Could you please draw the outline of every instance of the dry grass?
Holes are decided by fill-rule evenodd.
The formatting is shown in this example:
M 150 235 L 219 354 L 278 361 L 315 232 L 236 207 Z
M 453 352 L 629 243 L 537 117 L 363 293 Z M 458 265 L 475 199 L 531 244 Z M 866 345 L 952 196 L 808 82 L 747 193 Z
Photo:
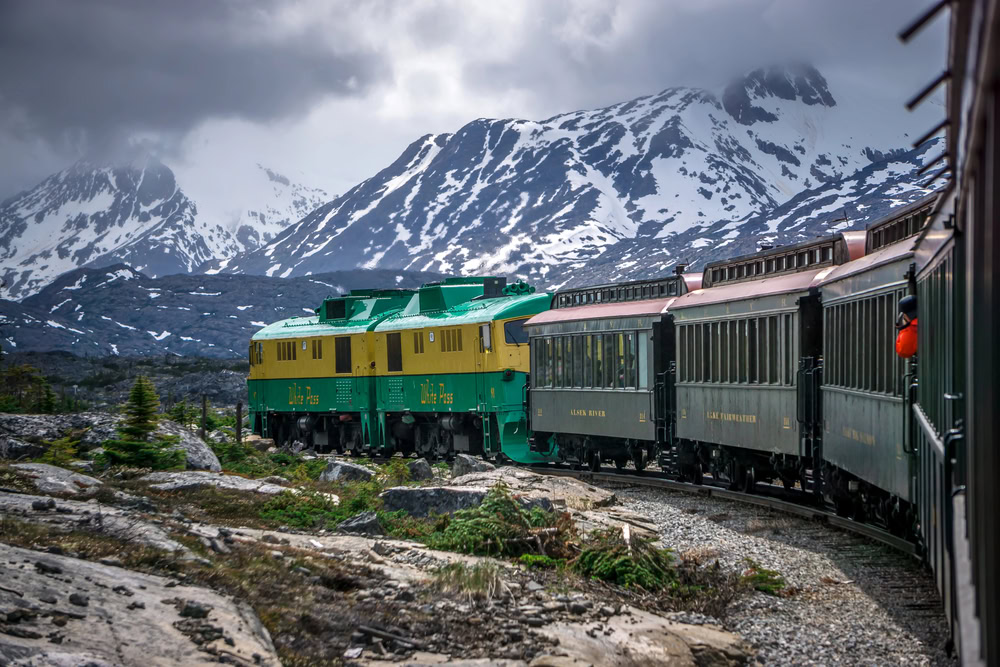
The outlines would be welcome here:
M 501 567 L 496 563 L 489 560 L 472 565 L 468 565 L 461 562 L 452 563 L 440 569 L 435 573 L 433 584 L 435 589 L 448 594 L 456 594 L 469 600 L 490 600 L 496 597 L 507 597 L 511 592 L 503 580 Z

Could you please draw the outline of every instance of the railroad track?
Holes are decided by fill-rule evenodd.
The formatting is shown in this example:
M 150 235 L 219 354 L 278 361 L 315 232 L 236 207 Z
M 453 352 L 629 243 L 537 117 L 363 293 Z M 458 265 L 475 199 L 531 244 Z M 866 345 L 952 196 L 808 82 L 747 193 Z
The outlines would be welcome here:
M 641 475 L 627 472 L 595 472 L 548 465 L 544 466 L 528 466 L 530 470 L 541 474 L 572 477 L 583 481 L 608 482 L 654 487 L 725 499 L 763 507 L 813 520 L 880 542 L 912 557 L 918 557 L 917 547 L 913 543 L 874 526 L 845 518 L 822 508 L 805 505 L 779 498 L 735 491 L 708 484 L 702 485 L 678 481 L 653 472 L 645 472 Z

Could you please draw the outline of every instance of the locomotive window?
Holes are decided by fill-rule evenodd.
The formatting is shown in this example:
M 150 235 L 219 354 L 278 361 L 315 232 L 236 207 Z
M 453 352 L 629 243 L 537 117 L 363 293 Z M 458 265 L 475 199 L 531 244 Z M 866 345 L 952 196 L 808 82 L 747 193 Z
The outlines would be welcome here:
M 350 373 L 352 369 L 351 350 L 351 342 L 349 336 L 336 337 L 334 341 L 335 347 L 335 373 Z
M 387 356 L 387 368 L 388 372 L 402 372 L 401 334 L 399 332 L 386 334 Z M 338 365 L 341 357 L 338 354 Z
M 518 345 L 528 343 L 528 336 L 524 329 L 524 323 L 528 318 L 511 320 L 504 323 L 505 343 L 510 344 Z

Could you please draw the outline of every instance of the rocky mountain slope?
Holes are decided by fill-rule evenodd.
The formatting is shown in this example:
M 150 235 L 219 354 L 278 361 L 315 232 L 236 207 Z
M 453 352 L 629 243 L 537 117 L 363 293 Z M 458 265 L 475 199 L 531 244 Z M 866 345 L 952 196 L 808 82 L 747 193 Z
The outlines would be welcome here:
M 557 285 L 582 276 L 615 277 L 619 262 L 645 263 L 637 248 L 655 247 L 659 262 L 649 270 L 658 272 L 678 260 L 693 261 L 692 252 L 761 229 L 760 221 L 804 191 L 812 191 L 818 200 L 841 188 L 875 165 L 884 165 L 882 192 L 875 193 L 873 179 L 855 185 L 876 197 L 909 180 L 927 149 L 914 153 L 897 150 L 909 142 L 858 121 L 860 108 L 839 105 L 822 75 L 811 67 L 756 70 L 718 94 L 702 89 L 676 88 L 601 109 L 564 114 L 542 121 L 476 119 L 454 134 L 428 135 L 416 141 L 390 166 L 288 228 L 266 247 L 235 257 L 219 269 L 231 272 L 287 277 L 331 269 L 390 267 L 448 272 L 516 274 L 542 284 Z M 806 207 L 794 210 L 785 227 L 815 212 Z
M 179 185 L 173 171 L 155 158 L 147 157 L 125 166 L 112 166 L 81 161 L 41 182 L 38 186 L 0 203 L 0 275 L 7 284 L 7 295 L 20 299 L 36 293 L 60 274 L 82 266 L 101 267 L 123 262 L 150 276 L 192 272 L 206 262 L 256 248 L 270 240 L 293 220 L 298 220 L 328 196 L 324 192 L 297 185 L 281 175 L 257 164 L 255 196 L 249 207 L 228 217 L 214 210 L 205 215 Z
M 756 252 L 761 244 L 782 245 L 795 243 L 849 229 L 861 229 L 891 214 L 893 210 L 930 196 L 933 190 L 920 186 L 927 177 L 916 175 L 925 160 L 940 153 L 942 140 L 934 139 L 913 150 L 898 153 L 869 165 L 848 176 L 803 191 L 781 205 L 736 221 L 722 221 L 706 227 L 696 227 L 666 238 L 641 236 L 621 241 L 577 271 L 563 285 L 570 286 L 656 277 L 668 273 L 677 262 L 690 263 L 695 271 L 708 262 Z
M 0 339 L 7 350 L 19 352 L 59 350 L 94 356 L 159 354 L 174 354 L 223 358 L 244 357 L 251 334 L 265 324 L 296 315 L 311 314 L 326 296 L 361 287 L 414 287 L 442 276 L 435 274 L 407 271 L 363 270 L 327 273 L 287 280 L 256 276 L 214 275 L 176 275 L 154 278 L 121 264 L 101 269 L 78 269 L 63 275 L 36 294 L 18 302 L 0 300 Z

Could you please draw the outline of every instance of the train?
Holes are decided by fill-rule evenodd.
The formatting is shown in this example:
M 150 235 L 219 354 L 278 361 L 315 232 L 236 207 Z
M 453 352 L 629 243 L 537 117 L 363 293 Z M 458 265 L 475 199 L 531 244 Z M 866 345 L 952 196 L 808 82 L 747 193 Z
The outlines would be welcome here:
M 1000 258 L 996 232 L 1000 105 L 998 94 L 1000 11 L 996 0 L 939 1 L 902 34 L 908 38 L 946 8 L 951 14 L 947 71 L 913 101 L 947 81 L 947 118 L 927 135 L 945 131 L 947 150 L 929 163 L 929 183 L 945 183 L 934 193 L 868 226 L 707 264 L 698 275 L 678 264 L 673 274 L 647 280 L 571 288 L 547 294 L 501 277 L 453 278 L 411 290 L 359 290 L 323 301 L 312 316 L 279 321 L 257 332 L 250 341 L 248 387 L 251 428 L 261 436 L 359 455 L 446 458 L 462 453 L 535 465 L 562 463 L 599 470 L 604 464 L 641 474 L 651 465 L 697 485 L 712 480 L 750 493 L 772 482 L 850 518 L 878 525 L 913 542 L 934 574 L 961 663 L 988 666 L 1000 662 L 1000 548 L 997 382 L 1000 361 L 995 342 L 1000 301 L 994 262 Z M 893 350 L 900 300 L 914 295 L 918 305 L 918 355 L 904 360 Z

